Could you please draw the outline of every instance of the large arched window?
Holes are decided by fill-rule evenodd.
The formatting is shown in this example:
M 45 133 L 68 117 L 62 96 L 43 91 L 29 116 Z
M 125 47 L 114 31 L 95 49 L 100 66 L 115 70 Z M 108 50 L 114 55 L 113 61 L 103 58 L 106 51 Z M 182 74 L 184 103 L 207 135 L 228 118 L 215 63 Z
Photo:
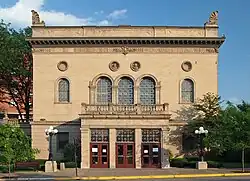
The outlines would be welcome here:
M 190 79 L 185 79 L 182 81 L 181 88 L 181 102 L 184 103 L 193 103 L 194 101 L 194 84 L 192 80 Z
M 103 104 L 107 104 L 112 102 L 112 83 L 110 79 L 106 77 L 103 77 L 99 78 L 99 79 L 97 83 L 96 90 L 97 103 Z
M 155 104 L 155 81 L 153 79 L 149 77 L 144 77 L 146 78 L 143 78 L 140 84 L 140 103 L 145 105 L 145 104 L 149 105 L 151 104 Z
M 70 100 L 70 85 L 68 80 L 64 78 L 63 78 L 59 80 L 58 87 L 58 98 L 59 102 L 69 102 Z
M 132 79 L 128 77 L 122 77 L 119 82 L 118 85 L 118 104 L 133 104 L 134 102 L 134 84 Z

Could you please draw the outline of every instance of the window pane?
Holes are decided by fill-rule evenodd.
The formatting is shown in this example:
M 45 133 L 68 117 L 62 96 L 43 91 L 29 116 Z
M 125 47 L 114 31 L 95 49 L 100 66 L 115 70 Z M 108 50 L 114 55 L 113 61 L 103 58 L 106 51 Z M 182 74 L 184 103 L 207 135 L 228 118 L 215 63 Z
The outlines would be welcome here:
M 133 129 L 116 129 L 116 141 L 119 142 L 134 142 L 135 140 L 135 130 Z
M 112 85 L 111 81 L 107 78 L 105 77 L 101 77 L 103 78 L 100 78 L 97 84 L 97 103 L 103 104 L 107 104 L 111 102 L 112 102 Z
M 141 81 L 140 86 L 140 100 L 141 104 L 145 104 L 149 105 L 151 104 L 155 104 L 155 83 L 153 79 L 149 78 L 145 78 Z
M 65 145 L 67 145 L 69 142 L 69 133 L 67 132 L 60 132 L 58 133 L 57 134 L 58 147 L 59 151 L 60 149 L 64 149 Z
M 181 86 L 181 99 L 183 103 L 189 103 L 194 102 L 194 85 L 192 80 L 188 79 L 184 79 Z
M 142 142 L 160 142 L 161 136 L 161 130 L 159 129 L 142 129 Z
M 91 129 L 91 142 L 108 142 L 109 140 L 109 133 L 108 129 Z
M 59 94 L 59 102 L 69 102 L 69 81 L 66 79 L 61 79 L 59 82 L 58 88 Z
M 133 82 L 130 78 L 124 77 L 119 81 L 118 88 L 118 103 L 121 104 L 133 104 L 134 102 L 134 87 Z

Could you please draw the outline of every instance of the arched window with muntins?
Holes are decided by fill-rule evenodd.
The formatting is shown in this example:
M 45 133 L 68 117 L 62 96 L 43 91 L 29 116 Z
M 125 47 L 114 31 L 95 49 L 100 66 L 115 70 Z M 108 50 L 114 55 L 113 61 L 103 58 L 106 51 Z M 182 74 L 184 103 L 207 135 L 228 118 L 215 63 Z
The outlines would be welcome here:
M 58 96 L 59 102 L 69 102 L 70 100 L 70 88 L 69 81 L 67 79 L 63 78 L 59 80 L 58 87 L 58 91 L 59 95 Z
M 190 79 L 185 79 L 182 81 L 181 88 L 181 102 L 184 103 L 193 103 L 194 101 L 194 84 L 192 80 Z
M 134 102 L 134 84 L 132 79 L 128 77 L 122 77 L 119 82 L 118 85 L 118 104 L 133 104 Z
M 155 82 L 152 78 L 148 77 L 144 77 L 146 78 L 143 78 L 140 84 L 140 103 L 146 105 L 150 105 L 155 104 L 156 100 L 155 102 Z
M 97 83 L 96 90 L 97 103 L 102 104 L 107 104 L 112 102 L 112 83 L 110 79 L 106 77 L 103 77 L 99 78 L 99 79 Z

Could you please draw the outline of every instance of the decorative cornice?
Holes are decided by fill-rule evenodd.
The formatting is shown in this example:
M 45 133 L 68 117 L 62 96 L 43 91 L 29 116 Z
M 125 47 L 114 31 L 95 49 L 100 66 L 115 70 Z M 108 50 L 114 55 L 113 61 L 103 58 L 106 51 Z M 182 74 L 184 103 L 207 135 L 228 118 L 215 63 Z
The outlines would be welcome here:
M 70 121 L 35 121 L 31 122 L 31 125 L 59 125 L 63 126 L 63 125 L 67 126 L 68 125 L 80 125 L 81 123 L 79 118 L 78 120 Z
M 113 38 L 90 37 L 86 38 L 75 37 L 71 38 L 41 37 L 42 38 L 37 37 L 33 37 L 26 40 L 34 47 L 41 47 L 47 46 L 51 47 L 66 46 L 90 46 L 94 47 L 99 46 L 111 46 L 118 45 L 123 46 L 122 50 L 125 54 L 128 50 L 128 46 L 148 46 L 152 47 L 179 46 L 191 46 L 216 47 L 220 47 L 223 42 L 225 41 L 225 37 L 212 37 L 214 38 L 208 37 L 153 37 L 149 38 L 139 37 L 133 37 L 123 38 L 119 37 Z
M 151 47 L 153 48 L 145 47 L 132 47 L 134 48 L 129 48 L 127 53 L 133 53 L 140 54 L 138 53 L 149 54 L 155 53 L 158 54 L 208 54 L 214 54 L 218 53 L 219 48 L 206 48 L 192 47 L 194 48 L 188 47 L 171 47 L 173 48 L 167 47 L 163 48 L 159 48 Z M 60 47 L 56 48 L 33 48 L 33 53 L 50 54 L 58 54 L 62 53 L 71 54 L 96 53 L 110 54 L 111 53 L 120 53 L 124 54 L 122 48 L 120 47 L 113 47 L 115 48 L 109 47 L 77 47 L 73 48 L 65 47 Z

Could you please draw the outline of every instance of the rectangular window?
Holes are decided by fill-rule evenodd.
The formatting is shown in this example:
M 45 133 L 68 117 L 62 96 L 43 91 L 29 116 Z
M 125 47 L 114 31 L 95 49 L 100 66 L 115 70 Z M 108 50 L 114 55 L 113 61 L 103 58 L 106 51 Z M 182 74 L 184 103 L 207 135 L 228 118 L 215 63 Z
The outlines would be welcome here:
M 63 150 L 67 143 L 68 145 L 69 141 L 69 133 L 67 132 L 60 132 L 58 133 L 57 134 L 57 150 L 60 151 L 58 150 Z

